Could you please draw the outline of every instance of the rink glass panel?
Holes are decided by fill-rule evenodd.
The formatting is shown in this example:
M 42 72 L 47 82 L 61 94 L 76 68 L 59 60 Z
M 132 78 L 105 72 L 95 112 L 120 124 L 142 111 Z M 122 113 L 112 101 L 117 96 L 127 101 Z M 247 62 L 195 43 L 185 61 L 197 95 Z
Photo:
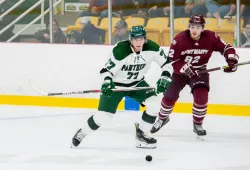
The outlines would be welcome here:
M 75 31 L 80 33 L 82 29 L 79 16 L 82 14 L 85 15 L 91 15 L 90 18 L 93 25 L 106 31 L 105 34 L 105 40 L 102 44 L 107 45 L 111 43 L 109 39 L 109 30 L 111 30 L 112 35 L 115 35 L 115 29 L 114 27 L 121 18 L 118 12 L 122 11 L 122 18 L 128 23 L 128 30 L 134 25 L 144 25 L 147 31 L 147 38 L 148 38 L 156 42 L 162 46 L 169 46 L 171 43 L 170 37 L 171 33 L 170 24 L 170 11 L 168 10 L 169 4 L 150 4 L 146 1 L 141 0 L 135 5 L 126 0 L 122 5 L 113 3 L 112 12 L 112 27 L 109 26 L 109 21 L 108 12 L 109 8 L 102 11 L 92 12 L 87 13 L 89 4 L 87 0 L 63 0 L 62 3 L 56 6 L 53 11 L 53 17 L 57 22 L 59 27 L 66 38 L 66 43 L 70 44 L 74 43 L 74 36 L 73 32 Z M 213 30 L 225 41 L 234 46 L 237 44 L 236 35 L 237 37 L 236 29 L 237 19 L 235 18 L 237 6 L 233 6 L 225 1 L 221 1 L 223 4 L 213 4 L 212 0 L 207 0 L 205 5 L 190 4 L 190 11 L 187 10 L 187 4 L 183 1 L 179 0 L 174 2 L 173 6 L 174 12 L 174 35 L 188 28 L 188 23 L 189 17 L 193 14 L 204 14 L 207 23 L 205 29 Z M 38 5 L 24 17 L 14 24 L 0 35 L 0 41 L 5 42 L 9 40 L 12 36 L 20 31 L 42 13 L 40 11 L 46 11 L 49 7 L 49 0 L 45 0 L 42 4 Z M 38 43 L 45 42 L 35 36 L 37 31 L 42 30 L 46 28 L 46 23 L 50 21 L 49 13 L 36 22 L 10 42 L 34 42 Z M 18 6 L 2 19 L 1 24 L 1 30 L 31 7 L 39 1 L 27 0 Z M 250 4 L 246 3 L 240 5 L 241 12 L 240 31 L 244 32 L 244 23 L 247 23 L 250 17 Z M 2 14 L 14 5 L 20 1 L 18 0 L 6 1 L 0 5 L 1 13 Z M 153 6 L 157 6 L 155 11 L 151 9 Z M 234 8 L 235 8 L 229 16 L 228 13 Z M 220 12 L 216 12 L 216 10 L 220 10 Z M 81 44 L 85 43 L 83 40 Z

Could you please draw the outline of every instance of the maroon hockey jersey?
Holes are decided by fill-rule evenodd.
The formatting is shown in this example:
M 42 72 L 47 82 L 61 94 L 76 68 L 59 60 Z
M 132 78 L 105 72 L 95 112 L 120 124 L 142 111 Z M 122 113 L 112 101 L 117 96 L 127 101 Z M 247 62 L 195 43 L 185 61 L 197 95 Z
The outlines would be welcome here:
M 190 36 L 189 29 L 178 34 L 174 39 L 170 47 L 169 54 L 169 56 L 173 63 L 172 64 L 174 69 L 174 73 L 181 74 L 180 70 L 184 64 L 188 63 L 192 64 L 193 68 L 198 69 L 196 70 L 206 69 L 206 67 L 211 56 L 214 51 L 219 52 L 227 59 L 229 54 L 235 54 L 235 49 L 221 39 L 220 38 L 215 32 L 207 30 L 204 30 L 201 34 L 201 38 L 197 41 L 192 39 Z

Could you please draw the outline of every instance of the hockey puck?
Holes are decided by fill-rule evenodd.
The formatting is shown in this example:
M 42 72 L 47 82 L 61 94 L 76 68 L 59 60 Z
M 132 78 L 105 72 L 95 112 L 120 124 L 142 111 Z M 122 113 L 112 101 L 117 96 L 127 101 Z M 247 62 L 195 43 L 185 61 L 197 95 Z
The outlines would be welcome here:
M 145 159 L 149 162 L 152 161 L 152 156 L 151 155 L 147 155 Z

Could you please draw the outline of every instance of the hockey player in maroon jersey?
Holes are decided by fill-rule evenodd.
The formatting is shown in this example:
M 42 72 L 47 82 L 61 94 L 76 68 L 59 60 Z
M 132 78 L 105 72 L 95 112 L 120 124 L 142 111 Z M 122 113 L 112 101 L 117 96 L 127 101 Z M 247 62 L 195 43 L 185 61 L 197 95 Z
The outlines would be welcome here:
M 193 107 L 192 111 L 193 115 L 193 131 L 199 136 L 206 135 L 206 130 L 203 129 L 202 124 L 206 114 L 207 108 L 209 88 L 209 73 L 199 74 L 199 70 L 205 70 L 213 51 L 219 51 L 224 57 L 229 67 L 223 71 L 229 73 L 236 71 L 239 57 L 235 52 L 235 49 L 221 39 L 214 31 L 204 30 L 205 25 L 205 21 L 202 15 L 192 15 L 189 21 L 189 25 L 187 30 L 180 33 L 175 37 L 170 47 L 169 56 L 172 61 L 174 72 L 172 76 L 172 84 L 164 94 L 161 104 L 161 108 L 158 116 L 159 118 L 155 123 L 151 130 L 151 133 L 155 133 L 164 125 L 169 122 L 169 116 L 173 109 L 175 104 L 179 97 L 179 94 L 186 85 L 189 85 L 191 89 L 191 93 L 193 94 Z

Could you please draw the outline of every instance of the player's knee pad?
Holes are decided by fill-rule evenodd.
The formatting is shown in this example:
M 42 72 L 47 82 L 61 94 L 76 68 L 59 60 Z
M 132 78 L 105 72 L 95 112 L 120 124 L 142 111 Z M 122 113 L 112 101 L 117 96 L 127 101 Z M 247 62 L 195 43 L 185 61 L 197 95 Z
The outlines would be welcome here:
M 88 124 L 89 126 L 92 130 L 96 130 L 101 126 L 109 123 L 112 119 L 114 115 L 113 113 L 106 112 L 102 111 L 98 111 L 95 115 L 91 116 L 88 120 Z
M 149 98 L 145 100 L 146 109 L 146 113 L 152 116 L 157 116 L 158 111 L 159 113 L 160 105 L 160 100 L 156 97 L 158 96 L 153 96 L 149 97 Z
M 208 102 L 208 89 L 205 87 L 196 87 L 195 89 L 194 87 L 193 93 L 194 103 L 201 105 L 206 105 Z

